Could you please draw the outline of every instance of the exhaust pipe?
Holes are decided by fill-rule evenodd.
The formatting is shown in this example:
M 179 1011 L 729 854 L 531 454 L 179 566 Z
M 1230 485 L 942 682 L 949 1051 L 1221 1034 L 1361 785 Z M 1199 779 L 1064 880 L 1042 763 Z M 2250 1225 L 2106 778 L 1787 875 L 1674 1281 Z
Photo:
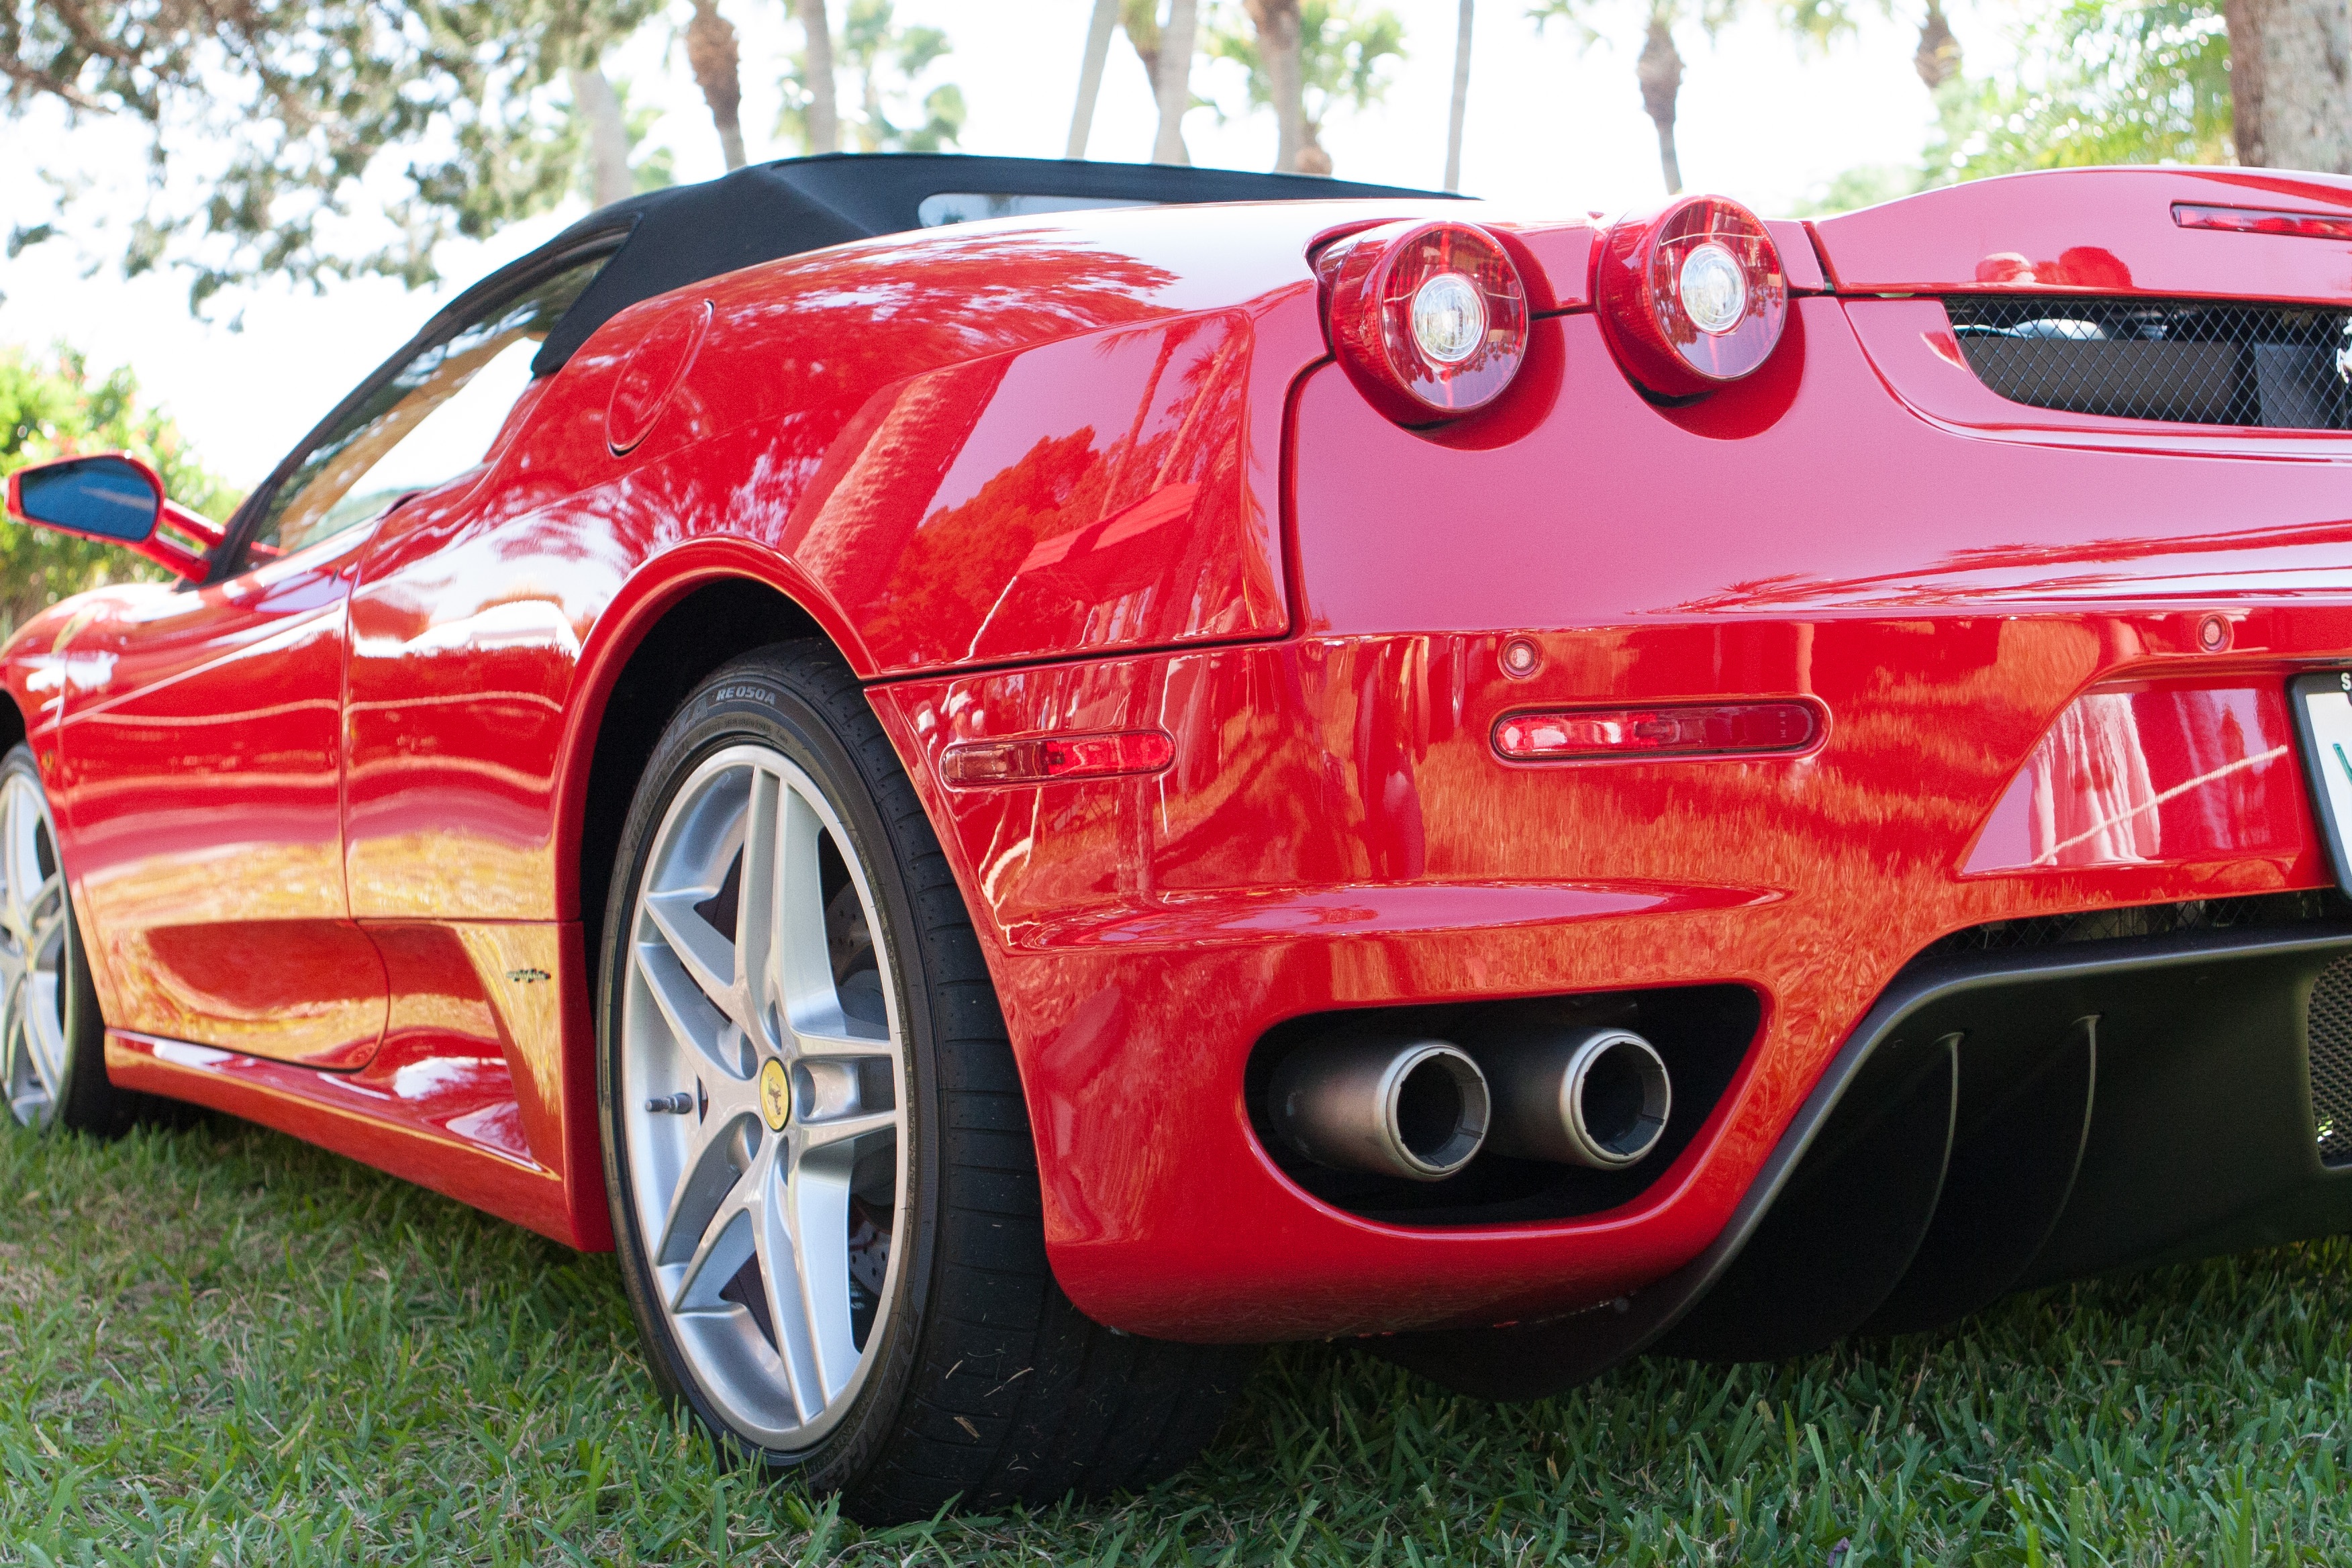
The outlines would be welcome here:
M 1477 1064 L 1458 1047 L 1438 1039 L 1388 1037 L 1328 1039 L 1297 1049 L 1277 1068 L 1272 1085 L 1272 1125 L 1294 1152 L 1320 1164 L 1433 1183 L 1456 1173 L 1478 1152 L 1486 1132 L 1491 1107 L 1486 1082 Z
M 1671 1086 L 1666 1068 L 1653 1047 L 1640 1035 L 1620 1028 L 1591 1028 L 1500 1041 L 1481 1051 L 1481 1060 L 1491 1079 L 1496 1108 L 1490 1143 L 1499 1153 L 1608 1170 L 1630 1166 L 1650 1153 L 1662 1136 L 1671 1108 Z

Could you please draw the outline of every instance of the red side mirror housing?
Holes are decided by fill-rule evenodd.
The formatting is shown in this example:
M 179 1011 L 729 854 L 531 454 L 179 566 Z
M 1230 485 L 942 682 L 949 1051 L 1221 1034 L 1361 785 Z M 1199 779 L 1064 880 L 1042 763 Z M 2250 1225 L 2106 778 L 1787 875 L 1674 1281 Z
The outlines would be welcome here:
M 209 573 L 211 552 L 224 541 L 222 527 L 169 500 L 155 469 L 134 457 L 120 452 L 61 458 L 19 469 L 7 477 L 6 512 L 13 520 L 79 537 L 124 545 L 184 579 L 200 580 Z

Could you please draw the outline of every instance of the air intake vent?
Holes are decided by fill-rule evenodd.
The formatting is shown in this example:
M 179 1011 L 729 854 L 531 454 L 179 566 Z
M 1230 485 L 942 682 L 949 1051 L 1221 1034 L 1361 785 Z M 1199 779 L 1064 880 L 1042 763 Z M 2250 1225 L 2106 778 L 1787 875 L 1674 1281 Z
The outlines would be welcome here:
M 1948 298 L 1944 301 L 1969 364 L 1992 391 L 2014 402 L 2068 412 L 2139 419 L 2292 429 L 2352 428 L 2352 397 L 2346 394 L 2347 370 L 2352 363 L 2352 313 L 2338 310 L 2258 304 L 2006 296 Z
M 2319 975 L 2310 999 L 2307 1028 L 2313 1114 L 2320 1157 L 2327 1166 L 2352 1164 L 2352 956 L 2336 961 Z

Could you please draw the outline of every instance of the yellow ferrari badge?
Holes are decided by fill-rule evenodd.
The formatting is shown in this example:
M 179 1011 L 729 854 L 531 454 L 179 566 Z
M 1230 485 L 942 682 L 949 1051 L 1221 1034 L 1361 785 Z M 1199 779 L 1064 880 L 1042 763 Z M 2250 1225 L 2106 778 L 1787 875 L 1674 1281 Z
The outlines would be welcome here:
M 791 1112 L 791 1100 L 787 1071 L 780 1060 L 771 1058 L 763 1064 L 759 1076 L 760 1096 L 765 1121 L 772 1130 L 781 1131 L 787 1126 Z

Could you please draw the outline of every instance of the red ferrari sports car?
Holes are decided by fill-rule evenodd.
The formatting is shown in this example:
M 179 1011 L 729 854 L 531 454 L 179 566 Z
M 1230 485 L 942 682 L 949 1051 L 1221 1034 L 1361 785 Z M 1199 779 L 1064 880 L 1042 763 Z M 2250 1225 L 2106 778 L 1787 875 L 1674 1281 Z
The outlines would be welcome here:
M 658 1382 L 726 1445 L 879 1519 L 1141 1481 L 1181 1463 L 1209 1435 L 1254 1342 L 1348 1336 L 1455 1388 L 1507 1398 L 1554 1393 L 1640 1351 L 1753 1360 L 1948 1322 L 2016 1288 L 2352 1228 L 2352 181 L 2250 170 L 2098 169 L 1994 179 L 1804 224 L 1700 196 L 1610 221 L 1286 177 L 987 158 L 837 158 L 775 163 L 605 208 L 464 295 L 322 421 L 222 529 L 175 508 L 136 461 L 77 456 L 11 478 L 13 517 L 142 550 L 176 576 L 62 602 L 6 645 L 0 727 L 0 945 L 7 1101 L 34 1128 L 113 1130 L 159 1096 L 265 1121 L 584 1248 L 616 1250 Z

